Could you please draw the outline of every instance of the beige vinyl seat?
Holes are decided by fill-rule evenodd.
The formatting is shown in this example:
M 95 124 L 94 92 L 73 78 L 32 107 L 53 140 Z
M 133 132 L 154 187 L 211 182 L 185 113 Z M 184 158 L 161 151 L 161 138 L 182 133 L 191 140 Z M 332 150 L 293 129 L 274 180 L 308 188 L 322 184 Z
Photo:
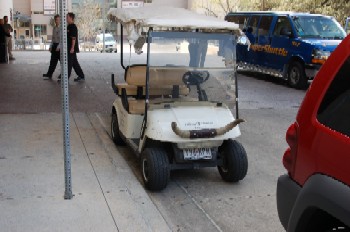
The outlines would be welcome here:
M 117 94 L 122 97 L 123 105 L 130 114 L 144 114 L 145 110 L 146 80 L 146 65 L 134 65 L 132 66 L 128 66 L 125 71 L 125 83 L 120 83 L 116 84 Z M 182 80 L 183 75 L 189 70 L 184 68 L 170 67 L 158 67 L 156 68 L 150 67 L 149 92 L 149 96 L 150 100 L 161 97 L 168 98 L 177 98 L 181 95 L 189 95 L 189 89 Z

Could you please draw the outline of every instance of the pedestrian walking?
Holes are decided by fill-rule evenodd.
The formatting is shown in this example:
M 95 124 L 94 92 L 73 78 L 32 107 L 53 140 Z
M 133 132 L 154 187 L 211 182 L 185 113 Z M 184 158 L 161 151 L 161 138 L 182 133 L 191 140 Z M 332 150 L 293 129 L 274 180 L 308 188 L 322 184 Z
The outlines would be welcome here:
M 15 59 L 12 53 L 12 36 L 10 35 L 11 36 L 7 36 L 6 39 L 7 51 L 9 56 L 9 60 L 15 60 Z M 4 16 L 3 18 L 4 22 L 3 28 L 4 28 L 6 32 L 10 34 L 10 33 L 14 31 L 13 30 L 12 26 L 8 23 L 8 16 Z
M 70 11 L 67 15 L 67 21 L 68 25 L 67 30 L 68 53 L 68 77 L 70 77 L 72 69 L 73 67 L 76 73 L 77 73 L 78 77 L 73 80 L 75 81 L 81 81 L 85 80 L 85 77 L 80 65 L 77 59 L 77 53 L 79 53 L 78 36 L 78 30 L 74 22 L 75 16 L 75 14 L 71 12 Z
M 60 21 L 60 17 L 59 15 L 55 15 L 54 17 L 55 25 L 53 28 L 52 37 L 52 41 L 50 45 L 49 51 L 51 52 L 50 64 L 48 70 L 46 74 L 43 74 L 43 78 L 44 77 L 48 79 L 51 79 L 54 72 L 56 68 L 58 62 L 60 58 L 60 50 L 59 46 L 60 42 L 60 27 L 59 29 Z
M 4 20 L 2 19 L 0 19 L 0 63 L 7 63 L 7 59 L 6 44 L 6 37 L 8 37 L 11 35 L 7 32 L 6 32 L 3 26 L 4 24 Z

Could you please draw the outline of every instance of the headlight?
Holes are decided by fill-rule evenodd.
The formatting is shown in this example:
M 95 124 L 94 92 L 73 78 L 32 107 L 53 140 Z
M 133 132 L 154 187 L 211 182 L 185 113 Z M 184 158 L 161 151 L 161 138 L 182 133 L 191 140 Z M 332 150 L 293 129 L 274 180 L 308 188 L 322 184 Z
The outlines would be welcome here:
M 326 51 L 318 49 L 314 49 L 312 55 L 312 63 L 317 64 L 321 64 L 321 65 L 325 63 L 326 59 L 327 60 L 331 53 L 329 52 L 331 51 Z

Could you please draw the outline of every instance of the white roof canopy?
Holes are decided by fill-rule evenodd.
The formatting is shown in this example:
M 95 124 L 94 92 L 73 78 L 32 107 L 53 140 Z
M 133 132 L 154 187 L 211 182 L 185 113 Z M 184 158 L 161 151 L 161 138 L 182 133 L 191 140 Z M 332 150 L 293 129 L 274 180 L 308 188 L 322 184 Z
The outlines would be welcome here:
M 164 7 L 154 7 L 144 6 L 146 7 L 134 8 L 113 8 L 109 10 L 108 14 L 108 18 L 113 21 L 122 23 L 124 26 L 129 24 L 133 24 L 137 27 L 171 27 L 180 28 L 197 29 L 220 30 L 232 30 L 239 34 L 240 34 L 239 26 L 234 23 L 225 21 L 211 16 L 201 15 L 191 11 L 182 8 Z

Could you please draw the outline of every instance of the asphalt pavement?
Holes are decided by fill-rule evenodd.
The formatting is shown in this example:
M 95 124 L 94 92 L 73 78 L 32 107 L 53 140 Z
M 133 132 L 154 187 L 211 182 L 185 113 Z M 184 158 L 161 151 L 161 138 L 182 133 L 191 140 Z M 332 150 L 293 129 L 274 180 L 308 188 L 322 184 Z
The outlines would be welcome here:
M 248 121 L 240 126 L 243 135 L 238 139 L 248 152 L 249 167 L 247 178 L 236 184 L 223 183 L 216 168 L 173 172 L 168 187 L 160 193 L 148 192 L 143 188 L 138 160 L 127 147 L 116 147 L 110 138 L 109 131 L 111 106 L 115 96 L 111 88 L 110 77 L 113 72 L 118 82 L 123 80 L 123 71 L 120 65 L 119 54 L 113 53 L 79 53 L 78 58 L 87 78 L 84 82 L 73 82 L 74 72 L 69 83 L 73 199 L 64 201 L 64 174 L 62 117 L 61 110 L 61 85 L 57 81 L 59 65 L 51 80 L 43 80 L 42 75 L 47 71 L 50 54 L 46 52 L 13 52 L 17 60 L 0 66 L 0 231 L 179 231 L 263 231 L 283 231 L 277 215 L 275 197 L 276 181 L 279 175 L 285 172 L 281 162 L 282 156 L 287 145 L 284 138 L 286 129 L 294 119 L 305 92 L 286 87 L 281 81 L 259 75 L 253 76 L 239 75 L 240 116 Z M 137 64 L 145 57 L 134 55 L 125 59 L 126 66 L 130 59 Z
M 109 115 L 111 103 L 114 97 L 110 87 L 109 76 L 113 69 L 105 72 L 96 62 L 93 70 L 82 64 L 88 80 L 84 83 L 76 83 L 70 80 L 70 127 L 72 186 L 74 197 L 70 200 L 64 200 L 65 183 L 64 175 L 63 135 L 61 105 L 61 85 L 56 81 L 59 71 L 59 66 L 52 80 L 43 80 L 42 75 L 48 68 L 49 52 L 14 52 L 17 61 L 0 65 L 0 176 L 0 232 L 25 231 L 170 231 L 169 226 L 127 164 L 110 138 L 107 132 L 108 128 L 101 120 L 100 114 Z M 105 80 L 101 75 L 108 75 Z

